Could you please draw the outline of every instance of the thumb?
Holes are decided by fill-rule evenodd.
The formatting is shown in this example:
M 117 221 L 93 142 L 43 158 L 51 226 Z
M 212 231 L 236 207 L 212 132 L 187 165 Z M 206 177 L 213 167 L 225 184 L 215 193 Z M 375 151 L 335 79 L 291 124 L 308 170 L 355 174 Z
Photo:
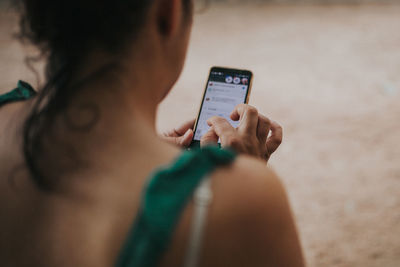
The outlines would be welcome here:
M 178 138 L 180 143 L 178 145 L 187 147 L 188 146 L 189 146 L 193 138 L 193 131 L 192 129 L 188 129 L 183 136 L 177 138 L 177 140 Z
M 193 136 L 194 135 L 192 130 L 190 129 L 186 131 L 186 133 L 182 136 L 168 136 L 164 135 L 160 136 L 165 141 L 170 143 L 181 147 L 184 146 L 189 146 L 192 140 Z
M 213 128 L 214 127 L 210 127 L 209 131 L 205 134 L 202 137 L 200 141 L 200 145 L 201 147 L 212 144 L 217 144 L 219 138 L 215 132 Z

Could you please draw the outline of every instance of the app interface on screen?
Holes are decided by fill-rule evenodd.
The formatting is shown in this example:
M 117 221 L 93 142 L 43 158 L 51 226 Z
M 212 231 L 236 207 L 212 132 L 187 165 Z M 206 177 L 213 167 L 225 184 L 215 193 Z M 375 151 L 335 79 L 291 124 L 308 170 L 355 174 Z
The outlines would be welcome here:
M 250 76 L 242 74 L 232 73 L 217 71 L 212 71 L 208 82 L 200 113 L 194 138 L 194 140 L 200 141 L 201 137 L 210 129 L 206 121 L 213 116 L 219 116 L 223 117 L 229 121 L 233 127 L 237 127 L 239 123 L 238 121 L 233 121 L 230 119 L 230 115 L 236 105 L 246 102 L 245 101 L 249 84 Z

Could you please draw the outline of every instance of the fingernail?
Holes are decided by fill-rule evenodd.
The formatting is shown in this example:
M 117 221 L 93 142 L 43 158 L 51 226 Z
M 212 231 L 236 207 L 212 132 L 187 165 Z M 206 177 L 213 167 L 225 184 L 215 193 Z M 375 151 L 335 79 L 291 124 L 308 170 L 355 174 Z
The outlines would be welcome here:
M 188 129 L 184 135 L 184 138 L 187 138 L 190 134 L 190 130 L 191 132 L 190 128 L 189 131 Z

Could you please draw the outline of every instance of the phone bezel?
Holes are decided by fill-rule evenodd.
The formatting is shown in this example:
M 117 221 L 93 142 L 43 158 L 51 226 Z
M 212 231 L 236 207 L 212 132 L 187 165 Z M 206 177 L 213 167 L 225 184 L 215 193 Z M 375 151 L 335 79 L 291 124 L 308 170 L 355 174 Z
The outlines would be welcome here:
M 213 71 L 228 72 L 237 73 L 243 75 L 248 75 L 249 77 L 249 82 L 244 103 L 248 104 L 251 92 L 253 80 L 253 74 L 251 71 L 247 70 L 236 69 L 224 67 L 219 67 L 215 66 L 210 68 L 208 78 L 204 89 L 202 98 L 200 106 L 198 110 L 196 119 L 193 130 L 193 133 L 195 133 L 197 129 L 198 120 L 200 116 L 200 113 L 202 109 L 204 101 L 207 88 L 210 81 L 211 74 Z M 194 136 L 193 134 L 193 138 L 189 147 L 190 148 L 200 147 L 200 141 L 196 140 L 194 140 Z

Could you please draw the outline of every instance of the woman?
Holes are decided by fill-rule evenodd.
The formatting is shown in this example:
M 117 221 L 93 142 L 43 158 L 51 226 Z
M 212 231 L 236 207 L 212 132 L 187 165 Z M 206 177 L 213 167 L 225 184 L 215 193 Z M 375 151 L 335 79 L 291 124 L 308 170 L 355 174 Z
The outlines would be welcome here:
M 157 105 L 169 91 L 181 73 L 188 43 L 192 20 L 192 3 L 188 0 L 121 1 L 89 0 L 52 1 L 48 0 L 26 0 L 21 2 L 21 37 L 37 46 L 47 60 L 45 85 L 35 98 L 28 85 L 20 82 L 18 92 L 30 100 L 2 106 L 0 114 L 0 174 L 2 178 L 0 190 L 0 215 L 1 219 L 0 254 L 4 266 L 303 266 L 302 255 L 294 223 L 283 187 L 274 173 L 265 168 L 265 161 L 279 145 L 281 138 L 281 128 L 258 113 L 255 108 L 240 104 L 232 114 L 232 119 L 241 120 L 239 129 L 233 129 L 225 119 L 216 117 L 209 120 L 210 130 L 202 140 L 203 149 L 187 152 L 158 138 L 154 126 Z M 193 137 L 188 123 L 164 138 L 184 146 Z M 219 137 L 225 150 L 211 146 Z M 267 139 L 270 128 L 273 134 Z

